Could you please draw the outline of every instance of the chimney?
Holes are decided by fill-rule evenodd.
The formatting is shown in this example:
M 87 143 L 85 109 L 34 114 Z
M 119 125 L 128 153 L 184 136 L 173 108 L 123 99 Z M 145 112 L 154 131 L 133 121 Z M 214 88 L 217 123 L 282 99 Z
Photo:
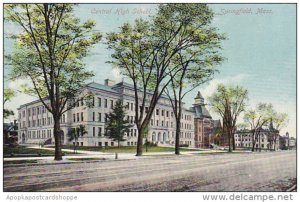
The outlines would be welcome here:
M 115 81 L 109 79 L 105 79 L 105 85 L 108 86 L 113 86 L 115 83 Z

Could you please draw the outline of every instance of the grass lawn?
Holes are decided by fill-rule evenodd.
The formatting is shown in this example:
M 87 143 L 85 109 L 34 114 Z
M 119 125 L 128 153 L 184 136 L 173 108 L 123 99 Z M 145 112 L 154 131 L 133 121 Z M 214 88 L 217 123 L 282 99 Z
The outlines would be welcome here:
M 18 154 L 38 154 L 38 153 L 42 155 L 53 155 L 54 157 L 54 151 L 49 150 L 37 149 L 32 148 L 28 148 L 24 146 L 19 146 L 13 147 L 13 148 L 6 145 L 4 146 L 3 147 L 3 155 L 8 155 L 12 154 L 12 153 L 17 155 Z M 66 154 L 70 153 L 72 152 L 62 152 Z
M 121 146 L 120 148 L 116 147 L 101 147 L 83 146 L 77 146 L 77 150 L 94 151 L 106 152 L 111 153 L 112 152 L 124 153 L 129 152 L 127 153 L 132 153 L 136 152 L 136 146 Z M 174 148 L 162 147 L 148 147 L 148 152 L 161 152 L 174 151 Z M 193 149 L 181 148 L 180 151 L 201 151 L 197 149 L 191 150 Z M 74 149 L 72 145 L 65 145 L 64 144 L 63 149 Z M 144 145 L 143 150 L 143 152 L 146 152 L 146 149 Z

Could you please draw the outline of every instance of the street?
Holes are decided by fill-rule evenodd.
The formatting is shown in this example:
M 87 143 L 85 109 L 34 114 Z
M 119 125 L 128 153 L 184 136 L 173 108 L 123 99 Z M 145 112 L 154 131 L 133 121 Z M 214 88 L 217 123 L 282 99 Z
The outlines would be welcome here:
M 4 191 L 72 191 L 285 191 L 294 184 L 292 181 L 296 179 L 296 151 L 284 151 L 280 152 L 245 153 L 203 154 L 199 154 L 176 156 L 162 156 L 142 157 L 135 160 L 112 160 L 93 162 L 85 162 L 65 164 L 41 165 L 13 167 L 4 167 Z

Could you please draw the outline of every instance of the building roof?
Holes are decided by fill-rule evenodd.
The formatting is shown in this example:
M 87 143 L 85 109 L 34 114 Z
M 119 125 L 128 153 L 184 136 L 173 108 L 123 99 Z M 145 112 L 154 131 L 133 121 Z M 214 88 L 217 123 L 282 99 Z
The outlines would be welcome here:
M 210 114 L 207 109 L 206 109 L 204 105 L 193 105 L 195 106 L 191 108 L 195 113 L 195 118 L 212 118 Z
M 200 92 L 201 91 L 198 91 L 197 96 L 196 95 L 195 99 L 201 98 L 199 99 L 204 99 L 204 98 Z
M 106 91 L 116 93 L 120 93 L 112 88 L 112 87 L 105 85 L 94 82 L 90 82 L 92 83 L 89 83 L 85 86 L 97 89 Z

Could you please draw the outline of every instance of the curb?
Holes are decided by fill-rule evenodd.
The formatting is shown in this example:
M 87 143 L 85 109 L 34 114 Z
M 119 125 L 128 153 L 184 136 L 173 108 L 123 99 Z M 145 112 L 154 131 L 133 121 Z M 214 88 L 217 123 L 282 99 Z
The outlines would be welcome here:
M 96 163 L 100 162 L 115 161 L 124 161 L 137 160 L 135 159 L 106 159 L 104 160 L 92 160 L 78 161 L 74 161 L 58 163 L 35 163 L 29 164 L 31 163 L 17 164 L 9 164 L 7 165 L 3 164 L 4 169 L 5 168 L 14 167 L 20 167 L 35 166 L 52 165 L 69 164 L 75 164 L 84 163 L 82 162 L 87 163 Z

